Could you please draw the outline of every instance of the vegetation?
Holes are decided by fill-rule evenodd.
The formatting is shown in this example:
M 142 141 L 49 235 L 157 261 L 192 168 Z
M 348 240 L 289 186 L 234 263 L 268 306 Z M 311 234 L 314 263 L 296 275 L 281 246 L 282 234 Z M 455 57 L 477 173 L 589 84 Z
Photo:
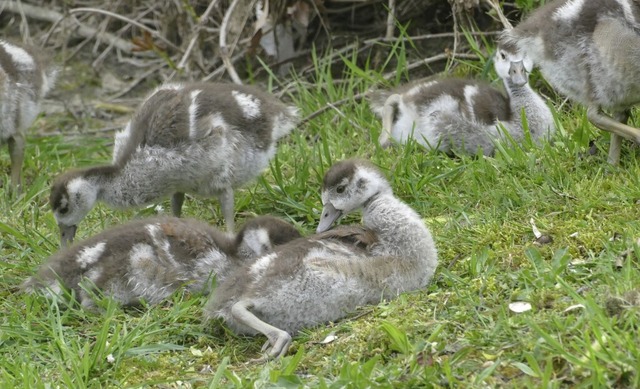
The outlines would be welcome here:
M 369 158 L 385 170 L 397 195 L 418 211 L 434 233 L 442 262 L 432 283 L 424 290 L 360 309 L 347 319 L 309 329 L 298 335 L 287 357 L 259 366 L 248 361 L 259 356 L 264 337 L 237 337 L 219 323 L 203 324 L 200 311 L 207 297 L 177 294 L 164 304 L 131 311 L 104 300 L 104 313 L 97 314 L 18 292 L 18 285 L 58 248 L 57 226 L 46 202 L 51 178 L 67 168 L 109 161 L 112 140 L 93 137 L 29 137 L 24 171 L 26 186 L 20 196 L 1 189 L 0 213 L 0 381 L 2 387 L 318 387 L 322 388 L 399 387 L 640 387 L 638 334 L 639 309 L 615 298 L 638 287 L 640 254 L 635 242 L 640 233 L 640 168 L 637 147 L 625 144 L 620 167 L 606 164 L 608 136 L 593 129 L 582 107 L 565 104 L 555 95 L 559 132 L 548 144 L 501 145 L 495 157 L 449 157 L 411 145 L 383 150 L 375 144 L 381 125 L 359 96 L 375 85 L 385 84 L 380 75 L 398 69 L 393 84 L 407 81 L 403 70 L 411 45 L 389 44 L 386 68 L 371 68 L 368 61 L 359 61 L 356 52 L 343 54 L 340 61 L 345 70 L 340 78 L 335 78 L 329 56 L 314 53 L 312 76 L 290 82 L 269 73 L 268 85 L 293 100 L 307 117 L 330 103 L 345 101 L 303 123 L 280 147 L 276 158 L 260 180 L 237 193 L 236 206 L 239 222 L 253 214 L 273 214 L 291 221 L 307 233 L 314 231 L 321 207 L 319 191 L 323 171 L 335 161 L 354 156 Z M 78 240 L 121 222 L 169 210 L 169 201 L 135 211 L 115 211 L 99 205 L 82 223 Z M 221 223 L 222 218 L 216 201 L 188 198 L 183 209 L 184 215 Z M 480 61 L 448 63 L 449 74 L 472 75 L 488 71 L 486 46 L 479 45 Z M 518 313 L 509 308 L 513 302 L 530 302 L 531 310 Z M 0 162 L 3 182 L 8 183 L 8 159 L 5 152 Z M 55 126 L 60 114 L 40 119 L 39 126 Z M 596 139 L 597 153 L 589 154 L 589 139 Z M 534 75 L 533 82 L 546 91 L 543 81 Z M 532 222 L 546 238 L 537 239 Z M 358 223 L 357 216 L 342 223 Z

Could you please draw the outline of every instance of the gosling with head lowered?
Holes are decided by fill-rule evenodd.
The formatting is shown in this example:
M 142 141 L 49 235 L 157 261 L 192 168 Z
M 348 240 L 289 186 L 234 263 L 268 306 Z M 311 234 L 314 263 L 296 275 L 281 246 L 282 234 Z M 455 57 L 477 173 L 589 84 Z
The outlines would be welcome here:
M 185 193 L 218 197 L 228 231 L 234 231 L 234 189 L 257 177 L 264 170 L 275 153 L 277 141 L 292 131 L 298 121 L 297 108 L 282 103 L 273 96 L 254 87 L 211 83 L 167 84 L 160 87 L 147 97 L 123 131 L 116 134 L 112 163 L 108 165 L 76 169 L 64 173 L 54 180 L 49 201 L 59 226 L 63 245 L 71 242 L 75 235 L 78 224 L 99 200 L 113 207 L 125 207 L 142 206 L 171 195 L 172 215 L 180 216 Z
M 493 155 L 498 141 L 503 140 L 507 136 L 517 143 L 522 143 L 528 130 L 531 139 L 537 143 L 551 136 L 555 131 L 554 119 L 551 111 L 544 100 L 529 86 L 528 79 L 533 64 L 523 53 L 502 46 L 496 52 L 493 59 L 496 72 L 502 81 L 507 92 L 506 96 L 498 90 L 481 81 L 456 78 L 448 78 L 406 85 L 392 91 L 378 91 L 372 94 L 370 102 L 372 109 L 382 120 L 382 131 L 378 142 L 384 147 L 388 146 L 392 138 L 401 143 L 406 143 L 409 138 L 426 147 L 448 153 L 476 154 L 480 150 L 485 155 Z
M 144 301 L 149 304 L 155 304 L 165 299 L 182 287 L 192 292 L 208 293 L 213 276 L 220 283 L 236 268 L 251 263 L 255 259 L 270 252 L 277 246 L 300 237 L 299 233 L 292 225 L 274 217 L 263 216 L 249 220 L 236 236 L 231 236 L 197 220 L 172 217 L 152 218 L 133 221 L 112 228 L 52 255 L 40 268 L 38 272 L 23 283 L 22 288 L 28 292 L 41 292 L 50 297 L 62 297 L 68 290 L 83 307 L 91 308 L 95 306 L 94 296 L 109 296 L 123 305 L 137 305 Z
M 337 320 L 347 315 L 359 306 L 378 303 L 382 298 L 391 299 L 403 292 L 424 288 L 431 280 L 437 265 L 437 253 L 431 233 L 417 213 L 394 195 L 389 183 L 379 169 L 369 162 L 361 160 L 346 160 L 336 164 L 325 174 L 322 192 L 323 211 L 316 235 L 295 240 L 279 247 L 272 253 L 257 259 L 253 264 L 240 268 L 220 283 L 204 309 L 206 319 L 222 318 L 231 329 L 242 334 L 265 334 L 271 347 L 263 359 L 283 356 L 291 344 L 291 336 L 303 328 Z M 340 217 L 359 208 L 363 209 L 363 225 L 327 231 Z

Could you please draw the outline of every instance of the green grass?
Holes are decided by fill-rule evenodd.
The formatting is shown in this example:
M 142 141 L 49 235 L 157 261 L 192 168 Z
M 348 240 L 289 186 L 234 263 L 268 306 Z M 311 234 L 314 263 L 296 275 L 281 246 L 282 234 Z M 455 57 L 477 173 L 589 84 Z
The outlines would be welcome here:
M 361 309 L 352 318 L 307 329 L 297 336 L 287 357 L 261 366 L 246 362 L 258 356 L 264 337 L 237 337 L 220 323 L 201 323 L 203 297 L 178 294 L 164 304 L 139 311 L 124 310 L 106 300 L 102 315 L 20 294 L 16 288 L 58 247 L 57 227 L 47 204 L 49 182 L 56 174 L 70 167 L 109 161 L 111 141 L 92 138 L 29 138 L 24 174 L 27 185 L 22 196 L 12 196 L 3 189 L 0 206 L 0 382 L 6 387 L 319 387 L 323 388 L 406 387 L 639 387 L 640 344 L 637 340 L 638 308 L 631 308 L 611 317 L 604 308 L 607 299 L 639 286 L 638 254 L 629 255 L 621 268 L 615 268 L 616 258 L 640 236 L 640 171 L 637 149 L 625 143 L 620 167 L 606 164 L 607 137 L 590 127 L 582 107 L 566 107 L 559 115 L 560 133 L 542 147 L 503 145 L 494 158 L 461 157 L 454 159 L 410 145 L 382 151 L 374 142 L 381 127 L 365 102 L 357 103 L 351 98 L 371 87 L 382 72 L 345 55 L 345 71 L 339 80 L 332 76 L 330 65 L 315 56 L 316 72 L 290 92 L 305 117 L 332 101 L 350 100 L 304 124 L 280 145 L 278 155 L 261 179 L 237 193 L 236 205 L 238 222 L 256 213 L 282 216 L 310 234 L 315 228 L 321 207 L 319 189 L 323 173 L 333 161 L 356 156 L 369 158 L 386 170 L 396 194 L 418 211 L 433 231 L 440 254 L 440 266 L 430 287 Z M 80 224 L 79 239 L 133 218 L 155 214 L 155 207 L 117 212 L 100 205 Z M 221 217 L 216 200 L 187 199 L 184 214 L 219 224 Z M 544 245 L 535 244 L 530 219 L 554 241 Z M 519 314 L 509 311 L 508 304 L 517 301 L 530 302 L 533 310 Z M 584 156 L 589 138 L 598 138 L 599 152 L 593 156 Z M 8 157 L 3 150 L 0 169 L 7 183 Z M 338 339 L 323 345 L 322 341 L 331 333 Z M 402 48 L 392 47 L 392 55 L 403 56 Z M 342 223 L 360 221 L 355 215 Z M 286 82 L 272 79 L 273 86 Z

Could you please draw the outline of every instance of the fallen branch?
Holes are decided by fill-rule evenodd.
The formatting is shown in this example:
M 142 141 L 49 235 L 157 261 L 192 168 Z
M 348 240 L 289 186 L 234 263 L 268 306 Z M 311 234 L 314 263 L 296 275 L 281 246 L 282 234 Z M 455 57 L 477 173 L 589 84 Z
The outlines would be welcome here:
M 9 12 L 19 14 L 23 13 L 29 18 L 53 23 L 57 25 L 62 24 L 64 28 L 72 29 L 76 29 L 77 34 L 85 38 L 92 38 L 94 37 L 127 53 L 133 53 L 133 43 L 117 37 L 112 34 L 106 32 L 102 33 L 97 29 L 83 24 L 76 20 L 73 22 L 66 18 L 66 16 L 56 11 L 22 3 L 17 1 L 6 1 L 3 6 L 3 10 Z
M 100 14 L 124 21 L 141 29 L 150 33 L 151 35 L 160 40 L 164 43 L 169 47 L 178 52 L 182 52 L 183 50 L 175 45 L 160 34 L 155 30 L 148 27 L 143 24 L 124 16 L 105 10 L 94 8 L 74 8 L 69 11 L 69 14 L 84 13 L 82 12 L 96 13 Z M 99 33 L 96 35 L 103 35 L 103 33 Z
M 396 0 L 389 0 L 386 30 L 385 38 L 387 39 L 391 39 L 394 37 L 395 21 L 395 12 Z
M 219 45 L 219 50 L 221 58 L 226 69 L 234 83 L 242 85 L 242 81 L 236 71 L 230 59 L 235 45 L 229 47 L 227 44 L 227 35 L 231 16 L 239 1 L 240 0 L 233 0 L 225 14 L 220 28 Z M 252 0 L 250 9 L 251 8 L 256 0 Z
M 179 70 L 183 69 L 194 47 L 196 42 L 200 35 L 200 33 L 207 20 L 215 5 L 217 4 L 218 0 L 212 0 L 207 8 L 204 12 L 200 17 L 198 22 L 193 31 L 190 41 L 184 54 L 177 66 Z
M 496 13 L 499 20 L 506 30 L 507 29 L 511 29 L 514 27 L 513 26 L 508 20 L 505 16 L 497 0 L 484 0 L 484 2 L 488 4 Z

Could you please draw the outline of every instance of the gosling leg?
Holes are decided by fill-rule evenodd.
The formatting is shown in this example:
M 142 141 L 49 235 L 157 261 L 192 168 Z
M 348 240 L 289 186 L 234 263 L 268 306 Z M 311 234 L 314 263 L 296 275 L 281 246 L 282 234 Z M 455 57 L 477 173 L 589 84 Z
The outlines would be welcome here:
M 185 193 L 177 192 L 172 195 L 171 202 L 171 204 L 172 212 L 175 217 L 180 217 L 181 215 L 181 209 L 184 202 Z
M 221 209 L 225 223 L 227 227 L 227 231 L 232 233 L 235 232 L 234 217 L 234 193 L 232 188 L 228 187 L 223 190 L 218 197 L 221 205 Z
M 24 134 L 20 133 L 17 133 L 7 140 L 11 163 L 11 183 L 12 187 L 16 192 L 20 192 L 22 184 L 21 172 L 24 159 L 24 151 L 25 143 Z
M 235 303 L 231 308 L 231 313 L 233 317 L 237 322 L 246 326 L 252 328 L 266 336 L 271 347 L 264 356 L 252 362 L 264 362 L 274 358 L 279 358 L 286 354 L 291 344 L 292 338 L 288 333 L 273 326 L 261 320 L 248 310 L 253 307 L 253 303 L 246 300 L 242 300 Z M 262 351 L 266 351 L 265 346 Z
M 593 107 L 589 107 L 587 111 L 587 117 L 592 124 L 601 129 L 612 133 L 608 159 L 608 162 L 614 165 L 618 164 L 620 158 L 621 138 L 626 138 L 636 142 L 636 143 L 640 143 L 640 129 L 632 127 L 617 120 L 615 120 L 605 115 L 597 108 Z M 616 115 L 616 119 L 628 119 L 628 111 Z

